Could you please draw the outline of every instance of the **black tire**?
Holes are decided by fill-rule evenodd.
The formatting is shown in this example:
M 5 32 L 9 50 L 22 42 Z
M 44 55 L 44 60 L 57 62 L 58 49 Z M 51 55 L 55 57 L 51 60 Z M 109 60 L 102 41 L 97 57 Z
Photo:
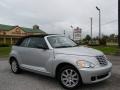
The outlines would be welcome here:
M 81 86 L 82 82 L 81 76 L 80 75 L 77 69 L 72 66 L 68 65 L 67 65 L 63 67 L 58 71 L 57 76 L 57 78 L 60 84 L 66 89 L 72 90 L 77 88 Z M 64 82 L 62 79 L 62 74 L 63 74 L 65 70 L 72 70 L 77 74 L 78 78 L 78 79 L 77 83 L 73 86 L 70 87 L 66 85 L 62 82 Z M 67 78 L 66 82 L 68 80 Z
M 11 65 L 11 69 L 13 73 L 18 74 L 22 71 L 20 68 L 18 63 L 16 59 L 14 58 L 12 58 L 10 63 Z M 13 65 L 17 66 L 16 67 L 16 69 L 15 69 Z

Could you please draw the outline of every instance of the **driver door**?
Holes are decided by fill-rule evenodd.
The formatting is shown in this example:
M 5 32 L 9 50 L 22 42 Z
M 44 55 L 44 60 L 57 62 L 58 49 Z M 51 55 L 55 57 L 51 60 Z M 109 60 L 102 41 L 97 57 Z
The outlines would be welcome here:
M 24 59 L 24 63 L 26 67 L 34 70 L 43 71 L 45 72 L 46 70 L 46 64 L 50 58 L 50 53 L 52 52 L 48 49 L 43 49 L 39 47 L 44 47 L 41 45 L 45 45 L 43 46 L 48 47 L 46 43 L 44 38 L 42 37 L 43 38 L 39 37 L 31 37 L 28 39 L 30 39 L 27 47 L 25 51 L 26 53 L 25 52 L 26 56 L 25 54 L 23 58 Z

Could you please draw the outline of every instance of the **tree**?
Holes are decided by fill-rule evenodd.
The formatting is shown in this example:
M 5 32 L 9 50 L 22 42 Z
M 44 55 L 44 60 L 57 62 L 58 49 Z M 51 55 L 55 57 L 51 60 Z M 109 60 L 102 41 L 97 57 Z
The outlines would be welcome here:
M 86 41 L 90 41 L 91 39 L 90 35 L 86 35 L 85 39 L 84 40 Z
M 115 34 L 111 34 L 110 37 L 111 38 L 113 39 L 115 36 Z
M 108 36 L 102 35 L 104 36 L 100 39 L 99 44 L 101 45 L 105 45 L 106 47 L 107 43 Z
M 109 41 L 112 42 L 116 41 L 115 40 L 115 34 L 111 34 L 109 37 Z
M 103 34 L 102 39 L 105 39 L 107 42 L 109 40 L 109 36 L 105 35 L 104 36 Z

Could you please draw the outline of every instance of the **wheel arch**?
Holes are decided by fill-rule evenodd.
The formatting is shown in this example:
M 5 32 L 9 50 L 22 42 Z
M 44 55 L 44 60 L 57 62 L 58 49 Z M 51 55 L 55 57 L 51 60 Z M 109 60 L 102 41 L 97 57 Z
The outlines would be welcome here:
M 11 56 L 9 59 L 9 64 L 11 64 L 13 60 L 13 59 L 17 61 L 16 57 L 15 56 Z
M 76 69 L 80 77 L 81 81 L 82 81 L 81 75 L 77 68 L 72 64 L 70 63 L 65 62 L 63 63 L 58 64 L 55 70 L 55 78 L 57 78 L 57 75 L 60 69 L 65 66 L 71 66 L 75 69 Z

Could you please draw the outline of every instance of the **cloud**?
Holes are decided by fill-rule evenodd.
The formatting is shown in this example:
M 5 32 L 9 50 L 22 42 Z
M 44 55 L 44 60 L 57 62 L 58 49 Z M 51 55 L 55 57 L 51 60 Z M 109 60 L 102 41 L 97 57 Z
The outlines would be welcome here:
M 11 24 L 20 25 L 28 27 L 32 27 L 35 23 L 36 24 L 40 25 L 40 28 L 49 33 L 56 33 L 63 34 L 63 32 L 65 29 L 68 34 L 72 34 L 72 31 L 70 27 L 72 24 L 74 27 L 78 26 L 82 28 L 83 30 L 83 36 L 87 34 L 90 34 L 90 17 L 93 17 L 93 29 L 94 35 L 97 35 L 98 31 L 98 12 L 95 7 L 96 7 L 96 5 L 101 9 L 102 21 L 103 24 L 111 21 L 114 20 L 118 19 L 117 16 L 117 5 L 118 1 L 116 0 L 1 0 L 0 3 L 0 12 L 1 10 L 0 18 L 0 22 L 4 24 Z M 115 21 L 114 23 L 110 23 L 112 24 L 102 26 L 102 30 L 104 34 L 116 33 L 117 35 L 117 24 Z M 105 32 L 110 31 L 107 33 Z
M 9 6 L 3 2 L 1 0 L 0 2 L 0 6 L 4 8 L 9 8 Z

